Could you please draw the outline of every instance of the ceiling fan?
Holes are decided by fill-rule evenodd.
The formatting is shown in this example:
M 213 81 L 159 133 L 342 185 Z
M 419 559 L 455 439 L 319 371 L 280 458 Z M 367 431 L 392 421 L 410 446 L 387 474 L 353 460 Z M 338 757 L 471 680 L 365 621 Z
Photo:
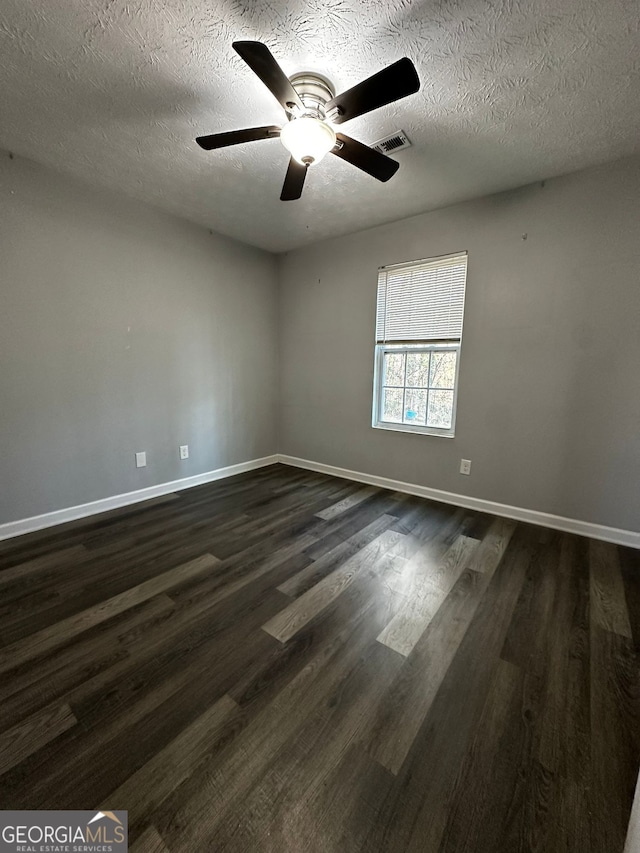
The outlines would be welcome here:
M 196 142 L 206 151 L 247 142 L 278 137 L 291 155 L 280 199 L 286 201 L 300 198 L 309 166 L 317 164 L 329 151 L 382 182 L 389 180 L 399 168 L 397 161 L 335 130 L 333 125 L 338 125 L 418 91 L 420 84 L 414 65 L 408 57 L 401 59 L 336 97 L 331 81 L 318 74 L 306 72 L 287 77 L 266 45 L 256 41 L 233 42 L 233 48 L 268 88 L 286 111 L 288 121 L 282 128 L 272 125 L 197 137 Z

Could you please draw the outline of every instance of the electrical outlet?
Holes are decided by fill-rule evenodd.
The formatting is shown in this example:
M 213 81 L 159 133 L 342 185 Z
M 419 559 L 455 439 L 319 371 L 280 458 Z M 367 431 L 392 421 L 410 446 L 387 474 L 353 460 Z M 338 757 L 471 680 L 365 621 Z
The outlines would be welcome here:
M 189 449 L 188 445 L 184 445 L 179 447 L 179 451 L 180 459 L 185 459 L 189 458 Z
M 465 459 L 460 459 L 460 473 L 466 475 L 470 475 L 471 467 L 471 460 Z
M 146 452 L 136 452 L 135 456 L 136 462 L 136 468 L 146 467 L 147 462 L 146 461 Z

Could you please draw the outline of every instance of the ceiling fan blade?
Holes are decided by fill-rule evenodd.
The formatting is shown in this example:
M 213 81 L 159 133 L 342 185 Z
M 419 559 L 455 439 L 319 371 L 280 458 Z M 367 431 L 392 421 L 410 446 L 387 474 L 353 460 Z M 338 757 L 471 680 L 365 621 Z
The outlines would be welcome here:
M 368 146 L 361 143 L 356 140 L 337 132 L 336 137 L 341 146 L 333 149 L 332 153 L 355 166 L 380 181 L 386 182 L 395 174 L 399 167 L 398 162 Z
M 247 142 L 271 138 L 279 136 L 280 132 L 280 128 L 276 126 L 264 126 L 262 127 L 252 128 L 197 137 L 196 141 L 199 146 L 206 150 L 211 150 L 225 147 Z
M 328 113 L 338 113 L 330 116 L 333 123 L 339 124 L 417 92 L 420 87 L 420 82 L 415 68 L 411 60 L 405 57 L 396 62 L 327 102 L 325 106 Z
M 307 172 L 308 166 L 301 164 L 291 157 L 285 178 L 280 198 L 282 201 L 299 199 L 301 196 Z
M 233 43 L 233 47 L 236 51 L 273 94 L 285 110 L 291 111 L 292 106 L 296 106 L 303 111 L 304 107 L 300 98 L 287 77 L 265 44 L 255 41 L 241 41 Z

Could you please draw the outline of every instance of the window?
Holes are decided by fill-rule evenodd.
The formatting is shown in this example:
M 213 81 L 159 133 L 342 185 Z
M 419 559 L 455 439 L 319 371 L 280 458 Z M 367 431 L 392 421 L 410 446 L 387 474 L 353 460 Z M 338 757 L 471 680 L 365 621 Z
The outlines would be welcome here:
M 374 393 L 372 426 L 380 428 L 440 435 L 450 437 L 454 436 L 457 387 L 463 319 L 467 258 L 467 252 L 381 268 L 378 281 Z

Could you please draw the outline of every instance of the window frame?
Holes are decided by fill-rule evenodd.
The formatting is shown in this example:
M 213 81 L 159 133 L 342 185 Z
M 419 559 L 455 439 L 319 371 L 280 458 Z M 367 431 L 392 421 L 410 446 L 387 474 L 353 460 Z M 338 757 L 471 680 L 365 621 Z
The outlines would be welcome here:
M 468 272 L 468 250 L 460 250 L 452 253 L 379 267 L 376 303 L 376 319 L 371 428 L 451 438 L 455 437 L 461 357 Z M 441 390 L 453 391 L 451 425 L 447 428 L 418 424 L 411 420 L 405 424 L 407 394 L 406 354 L 413 352 L 456 351 L 454 387 Z M 385 353 L 405 353 L 404 385 L 400 386 L 385 385 L 384 363 Z M 385 388 L 402 388 L 402 423 L 383 420 Z M 427 392 L 425 422 L 428 418 L 429 395 L 437 386 L 428 385 L 414 390 Z M 433 381 L 430 368 L 428 383 Z M 397 398 L 390 411 L 396 410 Z M 455 267 L 462 267 L 462 272 L 456 271 Z
M 455 341 L 413 341 L 409 343 L 393 342 L 376 344 L 375 349 L 373 399 L 372 414 L 372 428 L 428 435 L 433 435 L 448 438 L 454 438 L 456 420 L 461 348 L 462 338 Z M 453 390 L 453 402 L 451 426 L 447 428 L 436 427 L 412 423 L 405 423 L 386 421 L 382 419 L 382 407 L 384 384 L 384 357 L 386 353 L 456 352 L 456 367 L 454 385 L 453 389 L 442 390 Z M 406 391 L 406 383 L 402 388 Z

